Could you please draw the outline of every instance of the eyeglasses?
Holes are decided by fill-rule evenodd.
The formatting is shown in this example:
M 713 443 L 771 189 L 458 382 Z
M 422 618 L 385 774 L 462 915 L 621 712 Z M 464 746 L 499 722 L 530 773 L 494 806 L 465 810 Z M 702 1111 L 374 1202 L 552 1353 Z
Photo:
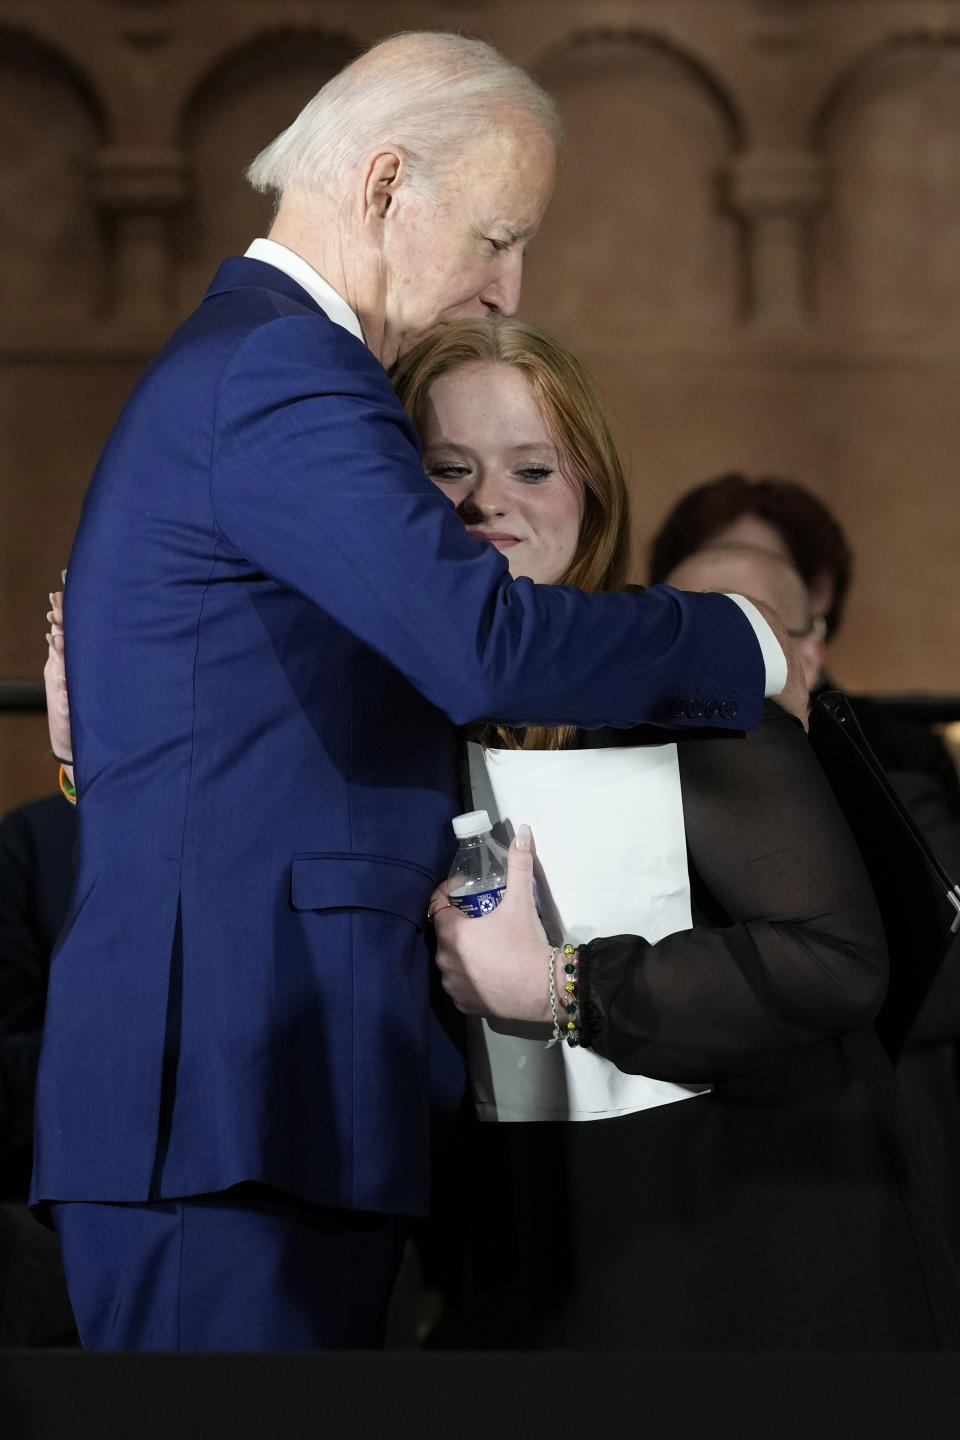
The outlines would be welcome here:
M 788 629 L 786 633 L 790 638 L 805 638 L 812 634 L 821 639 L 825 639 L 827 632 L 826 617 L 818 615 L 811 618 L 805 629 Z

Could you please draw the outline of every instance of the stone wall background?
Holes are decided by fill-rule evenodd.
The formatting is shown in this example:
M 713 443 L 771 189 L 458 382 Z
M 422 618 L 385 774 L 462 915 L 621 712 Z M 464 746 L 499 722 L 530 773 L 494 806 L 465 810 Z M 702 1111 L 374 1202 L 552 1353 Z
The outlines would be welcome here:
M 834 648 L 833 670 L 852 690 L 960 690 L 960 614 L 955 583 L 960 492 L 960 0 L 261 0 L 0 0 L 0 679 L 37 678 L 43 659 L 43 599 L 65 562 L 89 472 L 123 398 L 156 346 L 197 300 L 220 260 L 266 228 L 266 204 L 244 186 L 241 167 L 358 48 L 400 28 L 460 29 L 483 36 L 538 75 L 557 97 L 569 131 L 565 163 L 552 207 L 529 264 L 523 312 L 575 345 L 598 377 L 628 463 L 635 500 L 635 575 L 643 579 L 645 542 L 682 489 L 728 468 L 796 477 L 825 496 L 850 532 L 858 557 L 848 621 Z M 52 786 L 41 716 L 0 714 L 0 809 Z

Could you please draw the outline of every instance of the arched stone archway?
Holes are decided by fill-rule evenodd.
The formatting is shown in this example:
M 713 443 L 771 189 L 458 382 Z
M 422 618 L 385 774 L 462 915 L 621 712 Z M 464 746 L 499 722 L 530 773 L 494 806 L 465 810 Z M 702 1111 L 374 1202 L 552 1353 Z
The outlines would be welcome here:
M 870 52 L 848 71 L 828 98 L 816 122 L 813 141 L 825 159 L 831 202 L 818 235 L 818 310 L 825 325 L 861 339 L 871 336 L 933 335 L 960 321 L 960 152 L 960 35 L 896 37 Z
M 0 309 L 13 330 L 27 324 L 42 328 L 46 319 L 70 323 L 92 319 L 100 307 L 105 280 L 103 235 L 92 196 L 91 176 L 97 152 L 105 137 L 108 124 L 98 100 L 79 71 L 60 52 L 20 30 L 0 27 L 0 130 L 6 139 L 0 153 L 0 188 L 5 200 L 0 212 L 0 246 L 5 260 L 0 270 Z
M 244 179 L 243 170 L 263 146 L 291 122 L 308 99 L 362 48 L 350 38 L 314 30 L 287 29 L 264 34 L 223 56 L 197 86 L 184 109 L 181 126 L 182 143 L 191 179 L 191 195 L 182 235 L 182 251 L 177 268 L 179 309 L 185 314 L 196 303 L 219 263 L 228 254 L 242 253 L 253 236 L 264 233 L 270 222 L 271 200 L 252 191 Z
M 556 191 L 528 278 L 524 307 L 534 317 L 581 344 L 625 339 L 661 327 L 717 328 L 733 322 L 740 306 L 740 240 L 737 223 L 722 204 L 722 183 L 731 158 L 740 143 L 740 126 L 734 107 L 707 71 L 690 56 L 643 32 L 606 30 L 579 34 L 541 58 L 535 69 L 557 99 L 567 131 L 566 151 Z

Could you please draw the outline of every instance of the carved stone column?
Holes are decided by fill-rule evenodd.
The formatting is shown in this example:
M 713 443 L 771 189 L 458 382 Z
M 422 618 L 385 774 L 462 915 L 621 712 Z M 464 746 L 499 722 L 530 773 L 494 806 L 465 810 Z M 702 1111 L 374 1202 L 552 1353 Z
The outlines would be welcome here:
M 145 326 L 163 323 L 167 319 L 172 255 L 172 220 L 188 196 L 184 159 L 177 150 L 109 147 L 99 153 L 95 178 L 95 194 L 113 232 L 114 248 L 113 274 L 107 311 L 119 319 Z
M 823 166 L 816 156 L 801 149 L 781 149 L 750 152 L 736 160 L 731 173 L 731 204 L 747 222 L 749 237 L 749 275 L 747 313 L 751 323 L 761 328 L 797 327 L 808 319 L 812 305 L 810 275 L 811 264 L 812 220 L 824 202 Z

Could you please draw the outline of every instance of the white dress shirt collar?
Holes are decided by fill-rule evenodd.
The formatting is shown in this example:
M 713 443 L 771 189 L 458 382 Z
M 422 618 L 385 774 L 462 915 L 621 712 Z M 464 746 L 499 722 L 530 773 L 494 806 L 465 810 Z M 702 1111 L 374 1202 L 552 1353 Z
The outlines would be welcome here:
M 269 264 L 285 273 L 304 289 L 331 320 L 354 335 L 362 342 L 364 338 L 358 317 L 344 299 L 299 255 L 277 242 L 264 238 L 256 238 L 245 252 L 245 258 L 252 258 Z

